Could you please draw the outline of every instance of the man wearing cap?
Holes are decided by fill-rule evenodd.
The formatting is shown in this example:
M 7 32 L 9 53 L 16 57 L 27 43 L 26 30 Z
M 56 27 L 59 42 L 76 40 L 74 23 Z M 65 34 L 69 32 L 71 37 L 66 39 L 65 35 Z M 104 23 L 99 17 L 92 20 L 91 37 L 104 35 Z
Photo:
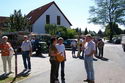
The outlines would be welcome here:
M 21 46 L 22 54 L 23 61 L 24 67 L 25 68 L 24 71 L 29 70 L 27 71 L 31 71 L 31 64 L 30 57 L 32 53 L 32 46 L 30 40 L 29 41 L 28 36 L 24 36 L 24 41 L 23 41 Z
M 7 75 L 7 66 L 6 68 L 7 64 L 8 61 L 8 64 L 9 74 L 12 73 L 11 66 L 11 62 L 12 56 L 11 55 L 11 51 L 13 51 L 12 55 L 14 53 L 13 49 L 10 43 L 8 42 L 6 41 L 8 41 L 8 37 L 7 36 L 3 36 L 2 38 L 2 42 L 0 44 L 1 56 L 3 63 L 4 76 L 5 75 Z
M 62 83 L 65 83 L 65 75 L 64 71 L 66 58 L 65 47 L 65 45 L 63 43 L 63 39 L 64 38 L 60 37 L 58 39 L 58 44 L 56 46 L 57 50 L 62 53 L 62 57 L 63 55 L 65 59 L 65 61 L 61 62 L 61 77 Z M 57 75 L 57 77 L 58 77 L 58 76 Z
M 90 83 L 94 83 L 94 75 L 93 62 L 93 55 L 94 55 L 96 50 L 95 45 L 95 44 L 92 40 L 92 36 L 89 34 L 87 34 L 86 37 L 86 42 L 84 46 L 85 46 L 85 51 L 84 49 L 85 56 L 85 60 L 84 60 L 86 72 L 87 74 L 87 79 L 83 81 Z

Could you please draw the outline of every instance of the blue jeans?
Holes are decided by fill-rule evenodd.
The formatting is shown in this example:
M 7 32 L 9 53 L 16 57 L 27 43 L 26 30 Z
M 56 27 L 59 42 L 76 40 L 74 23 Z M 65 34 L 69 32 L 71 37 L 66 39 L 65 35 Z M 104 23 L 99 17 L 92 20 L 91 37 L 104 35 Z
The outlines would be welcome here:
M 90 80 L 94 80 L 94 75 L 93 62 L 93 56 L 89 56 L 85 55 L 84 64 L 85 62 L 85 67 L 87 75 L 87 79 Z
M 26 69 L 31 69 L 31 64 L 30 57 L 29 53 L 31 52 L 28 51 L 23 51 L 22 54 L 23 62 L 25 70 Z

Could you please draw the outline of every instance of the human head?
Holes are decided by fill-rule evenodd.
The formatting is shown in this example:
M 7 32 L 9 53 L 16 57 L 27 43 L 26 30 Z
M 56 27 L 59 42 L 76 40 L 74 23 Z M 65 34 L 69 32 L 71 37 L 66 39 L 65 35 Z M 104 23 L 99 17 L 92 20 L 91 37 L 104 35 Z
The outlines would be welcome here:
M 86 42 L 88 42 L 92 40 L 92 38 L 91 34 L 87 34 L 86 37 Z
M 8 38 L 7 36 L 3 36 L 2 38 L 3 42 L 7 42 Z
M 26 34 L 24 37 L 25 42 L 27 39 L 28 41 L 28 36 Z
M 63 38 L 61 37 L 58 38 L 58 43 L 61 44 L 63 43 Z
M 56 37 L 52 37 L 50 41 L 52 46 L 53 43 L 55 45 L 57 42 L 57 38 Z

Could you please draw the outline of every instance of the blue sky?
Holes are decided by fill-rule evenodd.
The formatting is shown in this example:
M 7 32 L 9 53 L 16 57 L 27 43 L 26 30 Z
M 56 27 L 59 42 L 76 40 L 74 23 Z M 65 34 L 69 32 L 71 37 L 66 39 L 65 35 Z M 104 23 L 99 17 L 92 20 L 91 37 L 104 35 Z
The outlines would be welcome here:
M 80 27 L 83 31 L 87 26 L 88 30 L 92 30 L 98 32 L 98 31 L 101 27 L 97 25 L 89 24 L 88 25 L 88 20 L 87 20 L 90 15 L 89 12 L 89 7 L 94 5 L 94 0 L 53 0 L 56 2 L 56 3 L 62 11 L 70 21 L 72 24 L 73 25 L 72 28 Z M 13 14 L 14 9 L 18 10 L 21 9 L 22 13 L 23 14 L 27 14 L 32 10 L 48 3 L 52 1 L 54 1 L 52 0 L 1 0 L 0 7 L 0 16 L 10 16 L 10 14 Z

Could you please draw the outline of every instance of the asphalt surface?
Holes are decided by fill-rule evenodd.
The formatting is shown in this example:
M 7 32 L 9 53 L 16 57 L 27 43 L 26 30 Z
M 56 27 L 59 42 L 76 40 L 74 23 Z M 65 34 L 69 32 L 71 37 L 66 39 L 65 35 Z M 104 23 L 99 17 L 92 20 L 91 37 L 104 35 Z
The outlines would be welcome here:
M 95 83 L 125 83 L 125 51 L 124 53 L 121 45 L 107 44 L 106 43 L 104 50 L 104 57 L 103 59 L 95 58 L 94 61 L 95 78 Z M 66 83 L 84 83 L 83 80 L 86 79 L 86 74 L 84 66 L 84 60 L 76 58 L 72 58 L 71 53 L 71 51 L 66 51 L 67 57 L 66 65 L 65 67 L 65 71 L 66 77 L 65 75 L 66 81 Z M 19 82 L 17 83 L 50 83 L 50 68 L 49 57 L 45 58 L 47 59 L 42 59 L 42 63 L 41 64 L 42 68 L 41 69 L 40 64 L 31 64 L 36 66 L 35 67 L 34 69 L 37 68 L 37 69 L 40 68 L 39 71 L 37 71 L 33 70 L 33 74 L 34 72 L 37 74 L 34 74 L 29 78 Z M 60 77 L 59 75 L 59 79 L 60 81 Z M 38 59 L 37 61 L 39 62 Z
M 125 51 L 124 53 L 121 45 L 107 44 L 106 43 L 104 50 L 104 58 L 102 59 L 95 58 L 94 62 L 95 78 L 95 83 L 125 83 L 125 78 L 124 80 L 125 74 Z M 30 74 L 27 78 L 23 80 L 18 82 L 19 83 L 50 83 L 50 64 L 48 54 L 42 54 L 46 57 L 37 57 L 35 56 L 31 57 L 31 59 L 32 69 Z M 65 75 L 66 73 L 65 79 L 66 77 L 66 83 L 84 83 L 83 80 L 86 79 L 86 74 L 84 66 L 84 60 L 76 58 L 72 58 L 71 53 L 71 51 L 66 51 L 67 57 L 66 65 L 65 70 Z M 22 56 L 20 55 L 18 55 L 18 75 L 24 69 L 22 60 Z M 2 61 L 0 58 L 0 75 L 3 74 L 3 70 Z M 13 73 L 15 69 L 15 64 L 14 66 L 15 60 L 13 56 L 12 63 L 12 67 Z M 15 75 L 14 73 L 10 75 L 10 76 L 14 76 Z M 60 77 L 59 75 L 59 79 L 60 81 Z

